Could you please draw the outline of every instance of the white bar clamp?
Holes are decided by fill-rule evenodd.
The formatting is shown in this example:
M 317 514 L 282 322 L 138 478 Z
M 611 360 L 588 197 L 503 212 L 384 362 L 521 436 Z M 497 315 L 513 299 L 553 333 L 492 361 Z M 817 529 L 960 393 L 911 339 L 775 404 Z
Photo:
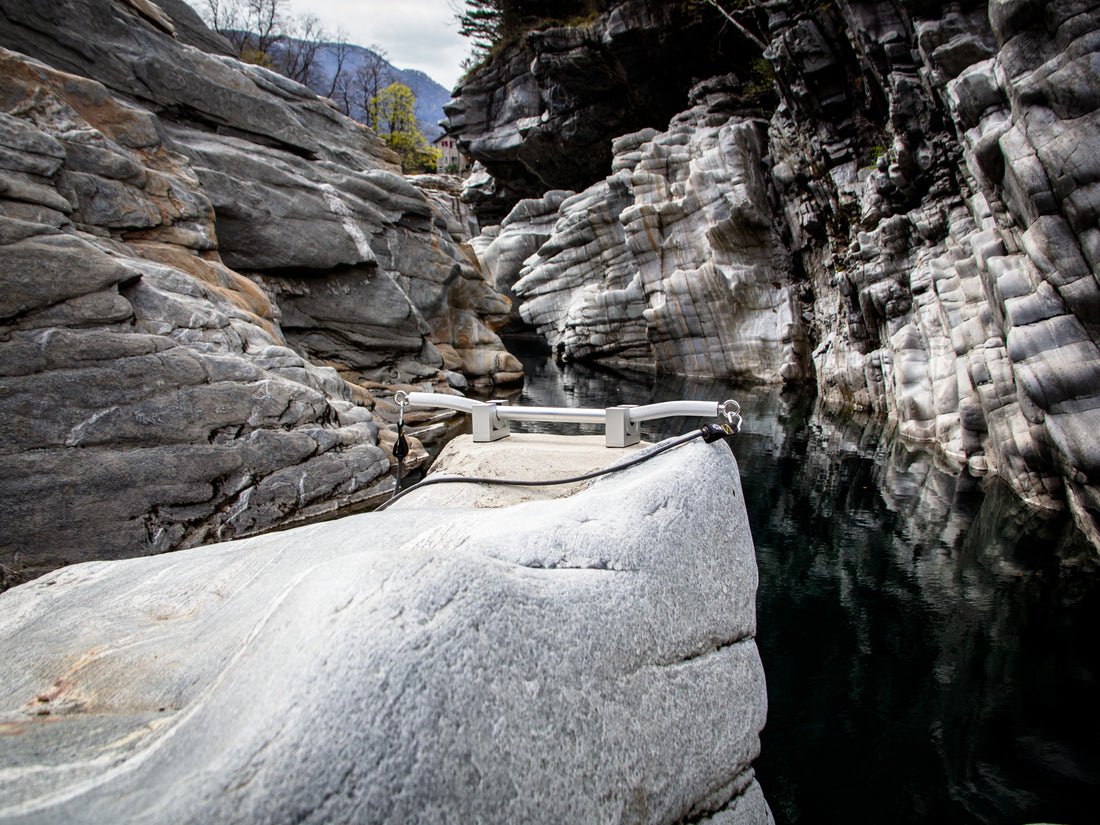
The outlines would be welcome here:
M 497 406 L 503 402 L 497 401 L 477 402 L 471 409 L 473 442 L 491 442 L 505 438 L 511 433 L 508 423 L 500 419 L 497 413 Z
M 605 409 L 605 442 L 607 447 L 625 447 L 640 443 L 640 422 L 630 420 L 629 410 L 636 405 L 621 405 Z

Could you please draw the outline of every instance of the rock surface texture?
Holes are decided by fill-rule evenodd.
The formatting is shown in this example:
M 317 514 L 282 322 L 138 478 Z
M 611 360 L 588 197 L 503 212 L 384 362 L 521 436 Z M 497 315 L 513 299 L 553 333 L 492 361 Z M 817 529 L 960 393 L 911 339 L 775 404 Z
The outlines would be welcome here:
M 701 83 L 669 125 L 631 134 L 604 133 L 615 159 L 582 186 L 565 173 L 545 183 L 577 192 L 560 204 L 552 231 L 543 214 L 528 235 L 542 245 L 521 263 L 489 255 L 503 238 L 518 251 L 522 220 L 513 217 L 475 243 L 498 284 L 514 279 L 518 314 L 543 332 L 564 356 L 646 366 L 664 371 L 787 382 L 810 379 L 828 404 L 889 414 L 907 438 L 935 445 L 962 472 L 1002 475 L 1025 500 L 1042 507 L 1072 506 L 1080 525 L 1095 536 L 1100 501 L 1100 399 L 1100 285 L 1100 140 L 1096 69 L 1100 40 L 1100 5 L 1094 2 L 927 2 L 841 0 L 812 7 L 778 1 L 747 4 L 739 19 L 756 31 L 773 74 L 778 103 L 761 121 L 718 99 L 720 77 Z M 485 110 L 474 80 L 459 89 L 457 131 L 491 173 L 494 153 L 480 154 L 468 124 L 481 121 L 487 139 L 513 130 L 516 156 L 524 154 L 522 122 L 503 108 Z M 476 181 L 468 197 L 519 185 L 503 166 L 499 183 Z M 484 71 L 503 72 L 506 55 Z
M 765 685 L 755 638 L 756 563 L 735 461 L 726 445 L 694 441 L 564 498 L 486 510 L 436 506 L 370 514 L 156 557 L 75 565 L 0 594 L 0 820 L 13 823 L 174 822 L 683 822 L 766 823 L 772 818 L 751 768 L 766 715 Z
M 516 379 L 521 368 L 492 331 L 507 320 L 510 303 L 481 276 L 474 253 L 464 242 L 470 220 L 443 179 L 405 179 L 382 141 L 303 87 L 218 53 L 226 44 L 205 29 L 187 4 L 74 0 L 48 4 L 0 0 L 0 488 L 0 586 L 73 561 L 146 554 L 245 535 L 368 501 L 389 485 L 393 387 L 438 388 Z M 436 436 L 441 428 L 422 415 L 423 433 Z M 409 465 L 425 458 L 417 443 Z
M 548 189 L 579 189 L 604 176 L 612 156 L 609 137 L 665 124 L 679 110 L 694 79 L 728 72 L 746 52 L 742 33 L 716 24 L 718 13 L 699 3 L 676 3 L 624 0 L 584 26 L 548 27 L 528 33 L 468 76 L 454 92 L 456 98 L 444 107 L 449 129 L 482 167 L 471 179 L 467 193 L 481 216 L 501 218 L 519 197 L 539 197 Z
M 1100 165 L 1091 159 L 1098 147 L 1095 69 L 1100 32 L 1100 6 L 1094 3 L 996 2 L 911 10 L 899 5 L 890 15 L 859 4 L 844 5 L 844 19 L 772 12 L 772 54 L 785 96 L 771 126 L 775 178 L 792 232 L 792 245 L 815 292 L 818 346 L 813 354 L 819 391 L 827 401 L 889 412 L 911 439 L 932 442 L 975 474 L 996 471 L 1026 500 L 1050 507 L 1068 498 L 1086 531 L 1099 511 L 1100 449 L 1092 433 L 1100 421 L 1100 356 L 1096 335 Z M 843 99 L 836 95 L 838 35 L 861 56 L 862 95 Z M 816 133 L 801 122 L 807 104 L 828 99 L 832 117 L 816 117 Z M 871 145 L 858 116 L 879 112 L 879 143 Z M 833 180 L 833 187 L 813 187 L 811 180 Z M 844 231 L 832 238 L 830 224 Z
M 790 285 L 790 258 L 774 225 L 761 163 L 764 123 L 728 113 L 740 86 L 719 80 L 694 89 L 695 107 L 674 119 L 667 131 L 648 130 L 616 139 L 612 176 L 561 203 L 551 236 L 523 264 L 513 288 L 523 320 L 534 326 L 561 356 L 692 375 L 771 382 L 806 379 L 809 348 L 797 289 Z M 489 252 L 520 223 L 514 210 Z M 498 279 L 501 262 L 486 256 L 486 267 Z

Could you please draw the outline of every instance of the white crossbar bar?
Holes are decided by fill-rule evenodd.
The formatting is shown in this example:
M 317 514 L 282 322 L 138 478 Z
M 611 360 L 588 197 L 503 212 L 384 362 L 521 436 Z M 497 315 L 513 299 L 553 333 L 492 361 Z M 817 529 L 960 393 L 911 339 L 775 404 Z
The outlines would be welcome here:
M 507 406 L 495 401 L 483 402 L 465 397 L 438 393 L 411 392 L 407 394 L 407 404 L 417 407 L 451 409 L 472 414 L 474 441 L 494 441 L 509 435 L 507 421 L 552 421 L 572 423 L 604 423 L 607 447 L 628 446 L 640 442 L 639 422 L 678 416 L 715 418 L 722 414 L 722 404 L 715 402 L 680 400 L 640 406 L 623 405 L 605 409 L 583 408 L 535 407 Z

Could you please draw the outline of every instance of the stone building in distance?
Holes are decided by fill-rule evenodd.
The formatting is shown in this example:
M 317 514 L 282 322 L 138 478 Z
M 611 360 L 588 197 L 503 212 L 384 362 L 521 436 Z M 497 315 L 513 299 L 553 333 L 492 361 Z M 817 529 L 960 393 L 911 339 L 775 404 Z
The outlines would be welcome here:
M 459 175 L 465 177 L 469 172 L 472 166 L 471 160 L 460 150 L 457 140 L 452 136 L 444 134 L 433 141 L 433 145 L 442 152 L 438 164 L 438 170 L 443 173 Z

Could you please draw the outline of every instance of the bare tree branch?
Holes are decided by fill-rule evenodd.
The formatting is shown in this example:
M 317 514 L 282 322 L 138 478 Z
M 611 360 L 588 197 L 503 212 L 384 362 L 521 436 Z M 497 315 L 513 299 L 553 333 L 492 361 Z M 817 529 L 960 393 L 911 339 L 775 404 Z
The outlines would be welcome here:
M 348 35 L 344 27 L 339 27 L 336 34 L 334 54 L 336 62 L 328 92 L 325 96 L 331 99 L 335 99 L 337 89 L 341 84 L 342 76 L 344 72 L 344 64 L 350 49 Z M 346 88 L 346 78 L 343 78 L 345 86 Z
M 766 50 L 767 44 L 749 30 L 718 4 L 717 0 L 703 0 L 707 3 L 712 6 L 717 10 L 735 27 L 745 36 L 753 42 L 760 48 L 762 52 Z
M 311 12 L 291 22 L 292 28 L 284 40 L 279 69 L 284 75 L 304 85 L 309 85 L 313 79 L 316 54 L 326 34 L 317 16 Z

